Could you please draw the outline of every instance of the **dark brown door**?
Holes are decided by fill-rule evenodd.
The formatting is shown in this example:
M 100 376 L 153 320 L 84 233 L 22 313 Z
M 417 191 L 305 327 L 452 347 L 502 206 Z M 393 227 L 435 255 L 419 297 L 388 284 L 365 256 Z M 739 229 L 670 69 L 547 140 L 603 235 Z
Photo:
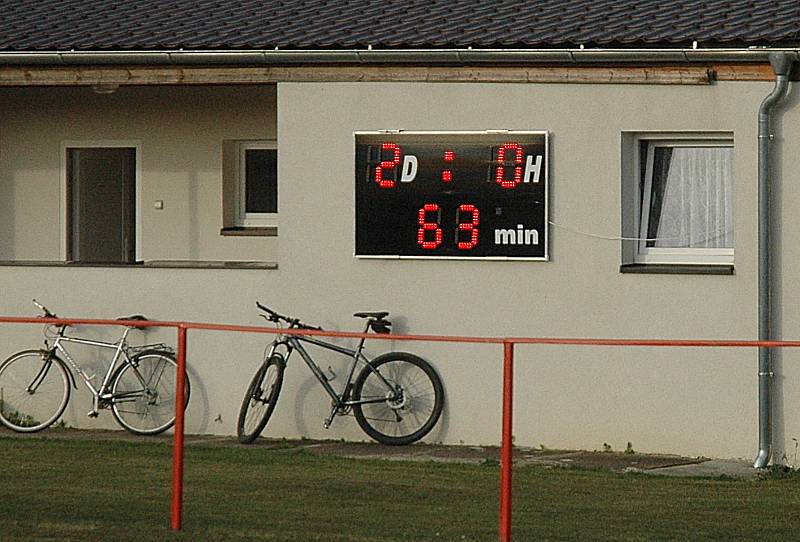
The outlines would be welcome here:
M 134 148 L 68 148 L 67 153 L 67 170 L 68 226 L 69 234 L 67 259 L 71 261 L 94 263 L 133 263 L 135 259 L 135 174 L 136 152 Z

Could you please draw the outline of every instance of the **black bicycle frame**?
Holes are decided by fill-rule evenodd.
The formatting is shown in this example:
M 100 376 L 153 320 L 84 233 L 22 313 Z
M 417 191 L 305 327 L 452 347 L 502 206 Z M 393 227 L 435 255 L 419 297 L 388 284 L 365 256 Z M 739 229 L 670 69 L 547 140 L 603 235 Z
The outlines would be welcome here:
M 330 397 L 334 404 L 330 416 L 326 419 L 325 427 L 329 426 L 339 409 L 355 405 L 386 402 L 387 400 L 396 400 L 398 391 L 385 379 L 377 369 L 373 368 L 368 359 L 362 354 L 365 338 L 361 339 L 356 349 L 344 347 L 320 340 L 310 336 L 296 335 L 287 335 L 274 342 L 267 357 L 267 361 L 276 350 L 279 345 L 284 345 L 287 349 L 286 357 L 287 361 L 293 350 L 297 350 L 306 364 Z M 348 356 L 353 360 L 350 366 L 347 379 L 341 395 L 329 384 L 329 380 L 301 343 L 305 342 Z M 350 400 L 350 394 L 354 373 L 359 360 L 381 380 L 391 392 L 391 397 L 384 396 L 372 399 Z

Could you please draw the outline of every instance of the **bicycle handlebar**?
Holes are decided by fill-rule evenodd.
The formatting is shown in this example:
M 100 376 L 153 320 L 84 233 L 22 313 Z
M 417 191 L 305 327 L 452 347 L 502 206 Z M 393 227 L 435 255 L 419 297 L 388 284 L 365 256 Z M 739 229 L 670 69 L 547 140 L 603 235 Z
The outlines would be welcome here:
M 267 307 L 261 304 L 260 302 L 256 301 L 256 306 L 261 310 L 268 313 L 271 319 L 279 320 L 283 319 L 288 320 L 287 317 L 283 316 L 279 314 Z
M 44 312 L 44 317 L 51 318 L 58 318 L 56 314 L 50 312 L 45 306 L 41 304 L 35 299 L 32 300 L 32 301 L 34 305 Z
M 263 316 L 269 320 L 277 323 L 283 321 L 289 324 L 289 327 L 316 330 L 322 330 L 322 327 L 314 326 L 302 322 L 297 318 L 292 318 L 281 314 L 261 304 L 260 302 L 256 301 L 256 306 L 261 310 L 267 313 L 269 316 Z

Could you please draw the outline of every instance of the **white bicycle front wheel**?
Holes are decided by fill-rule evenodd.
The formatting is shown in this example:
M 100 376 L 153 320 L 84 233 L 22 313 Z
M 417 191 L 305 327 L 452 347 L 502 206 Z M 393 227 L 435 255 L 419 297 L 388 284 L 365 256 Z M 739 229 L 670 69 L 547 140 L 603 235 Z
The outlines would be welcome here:
M 70 396 L 70 380 L 66 369 L 58 358 L 43 350 L 29 350 L 16 353 L 4 361 L 0 367 L 0 423 L 15 431 L 28 433 L 42 430 L 54 423 L 64 412 Z

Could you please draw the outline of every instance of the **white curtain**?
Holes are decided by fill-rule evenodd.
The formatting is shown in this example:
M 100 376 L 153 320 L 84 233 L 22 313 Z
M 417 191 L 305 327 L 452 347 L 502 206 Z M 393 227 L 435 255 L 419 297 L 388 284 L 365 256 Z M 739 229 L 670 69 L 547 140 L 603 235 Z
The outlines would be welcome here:
M 732 201 L 734 180 L 732 171 L 733 147 L 685 147 L 675 146 L 670 148 L 669 166 L 665 176 L 654 172 L 651 198 L 656 192 L 658 183 L 663 183 L 663 197 L 654 247 L 687 248 L 734 248 L 734 242 Z M 668 150 L 664 147 L 655 149 L 655 154 Z

